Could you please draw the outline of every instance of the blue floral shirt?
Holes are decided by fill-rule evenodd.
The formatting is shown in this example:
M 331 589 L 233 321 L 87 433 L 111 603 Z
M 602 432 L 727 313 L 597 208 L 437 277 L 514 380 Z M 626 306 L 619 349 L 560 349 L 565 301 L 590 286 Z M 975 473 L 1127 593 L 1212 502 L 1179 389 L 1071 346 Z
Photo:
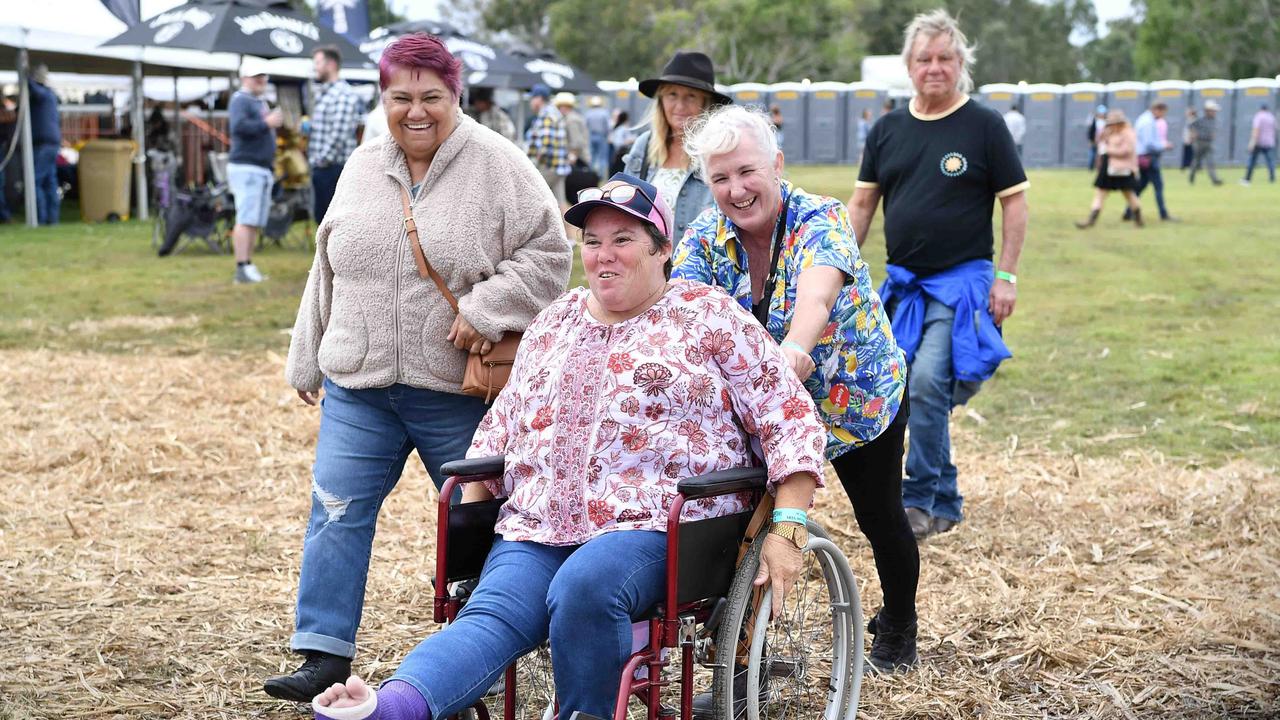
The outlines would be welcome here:
M 784 180 L 781 191 L 786 210 L 774 292 L 770 298 L 766 329 L 779 342 L 787 336 L 795 308 L 798 278 L 805 269 L 815 266 L 832 266 L 842 271 L 846 279 L 831 311 L 830 322 L 810 355 L 818 369 L 804 382 L 827 428 L 826 458 L 832 458 L 878 437 L 896 416 L 905 388 L 905 361 L 880 300 L 871 283 L 868 266 L 860 256 L 845 206 L 833 198 L 805 193 Z M 732 222 L 714 206 L 692 222 L 675 250 L 672 277 L 696 280 L 723 288 L 750 312 L 753 305 L 746 247 L 738 239 Z

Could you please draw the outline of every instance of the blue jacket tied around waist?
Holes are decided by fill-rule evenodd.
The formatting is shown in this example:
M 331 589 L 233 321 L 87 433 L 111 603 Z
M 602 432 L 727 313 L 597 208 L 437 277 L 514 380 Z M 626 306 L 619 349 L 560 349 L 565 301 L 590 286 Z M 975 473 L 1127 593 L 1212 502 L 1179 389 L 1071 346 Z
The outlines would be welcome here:
M 893 307 L 891 322 L 894 335 L 905 354 L 908 364 L 912 362 L 922 337 L 927 297 L 956 310 L 952 332 L 952 360 L 955 379 L 964 382 L 980 382 L 990 378 L 1003 360 L 1012 356 L 991 316 L 988 306 L 994 267 L 990 260 L 972 260 L 923 278 L 902 267 L 890 264 L 886 265 L 888 276 L 878 292 L 886 307 Z

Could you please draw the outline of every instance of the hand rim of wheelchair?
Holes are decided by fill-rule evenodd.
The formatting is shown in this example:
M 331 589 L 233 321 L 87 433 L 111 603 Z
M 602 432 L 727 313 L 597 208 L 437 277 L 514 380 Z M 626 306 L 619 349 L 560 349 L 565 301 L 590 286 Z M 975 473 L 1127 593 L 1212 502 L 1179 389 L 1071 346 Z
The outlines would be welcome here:
M 718 718 L 746 718 L 750 720 L 776 716 L 770 713 L 761 716 L 760 689 L 763 674 L 771 674 L 772 660 L 765 653 L 766 639 L 787 620 L 782 617 L 771 620 L 772 588 L 767 586 L 754 616 L 748 617 L 754 580 L 763 546 L 763 533 L 737 569 L 721 624 L 716 630 L 717 663 L 713 675 L 713 702 Z M 856 716 L 860 695 L 863 658 L 863 634 L 860 602 L 856 582 L 846 558 L 821 527 L 811 521 L 808 525 L 809 541 L 804 550 L 805 568 L 785 601 L 789 612 L 798 612 L 797 604 L 805 602 L 803 585 L 812 570 L 820 569 L 828 595 L 827 604 L 831 617 L 830 665 L 831 675 L 828 680 L 826 706 L 821 717 L 827 720 L 853 720 Z M 742 701 L 734 696 L 735 657 L 720 657 L 721 648 L 735 648 L 743 630 L 744 621 L 751 623 L 752 642 L 747 654 L 745 705 L 740 714 L 734 715 L 733 708 Z M 785 709 L 793 700 L 766 701 L 766 708 L 781 706 Z M 807 659 L 801 662 L 806 668 L 813 660 Z M 807 719 L 811 715 L 790 715 Z M 800 713 L 813 709 L 802 706 Z M 798 649 L 792 638 L 792 651 Z M 816 561 L 818 568 L 810 567 Z
M 809 521 L 810 539 L 804 550 L 806 561 L 813 559 L 822 570 L 823 584 L 831 600 L 826 604 L 831 617 L 831 677 L 828 683 L 824 720 L 855 720 L 859 701 L 863 661 L 863 625 L 857 585 L 847 559 L 821 527 Z M 649 717 L 655 717 L 656 708 L 649 708 L 643 696 L 649 692 L 650 680 L 638 680 L 627 673 L 630 668 L 650 666 L 642 660 L 651 660 L 654 646 L 670 648 L 674 656 L 683 652 L 682 664 L 692 658 L 692 648 L 673 641 L 676 632 L 671 621 L 678 614 L 664 605 L 663 616 L 650 619 L 651 644 L 633 655 L 625 668 L 613 717 L 632 717 L 630 699 L 639 698 Z M 680 524 L 680 513 L 685 500 L 745 491 L 764 491 L 766 476 L 763 468 L 733 468 L 681 480 L 668 519 L 668 537 Z M 724 647 L 727 637 L 737 637 L 751 599 L 752 584 L 757 571 L 766 525 L 734 571 L 725 599 L 731 607 L 726 608 L 715 631 L 717 647 Z M 770 625 L 771 592 L 767 587 L 754 621 L 753 644 L 749 652 L 746 718 L 760 720 L 759 686 L 764 644 Z M 502 457 L 459 460 L 441 467 L 442 475 L 451 476 L 441 493 L 440 508 L 444 518 L 449 511 L 448 499 L 457 484 L 500 477 L 505 463 Z M 732 718 L 734 658 L 718 659 L 713 669 L 713 701 L 719 712 L 716 720 Z M 801 600 L 795 594 L 807 578 L 803 574 L 787 600 L 789 609 Z M 669 679 L 660 671 L 660 685 L 681 684 L 684 671 Z M 680 543 L 678 535 L 668 543 L 669 560 Z M 437 581 L 444 580 L 444 565 L 437 560 Z M 438 529 L 440 542 L 447 543 L 445 522 Z M 669 601 L 675 599 L 676 589 L 668 585 L 666 596 Z M 682 702 L 692 694 L 691 687 L 682 689 Z M 445 607 L 437 596 L 436 607 L 439 614 Z M 660 667 L 670 664 L 665 659 L 656 666 Z

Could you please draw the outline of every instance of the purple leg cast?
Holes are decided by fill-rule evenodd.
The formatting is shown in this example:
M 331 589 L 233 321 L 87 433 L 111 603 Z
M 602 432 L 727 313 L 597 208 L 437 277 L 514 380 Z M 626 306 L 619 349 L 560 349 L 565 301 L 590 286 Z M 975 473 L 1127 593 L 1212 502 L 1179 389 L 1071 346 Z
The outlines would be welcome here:
M 375 710 L 360 720 L 431 720 L 431 714 L 425 699 L 411 684 L 392 679 L 377 690 L 377 705 Z M 325 714 L 325 708 L 316 708 L 315 720 L 345 720 L 346 714 L 336 710 L 334 715 Z

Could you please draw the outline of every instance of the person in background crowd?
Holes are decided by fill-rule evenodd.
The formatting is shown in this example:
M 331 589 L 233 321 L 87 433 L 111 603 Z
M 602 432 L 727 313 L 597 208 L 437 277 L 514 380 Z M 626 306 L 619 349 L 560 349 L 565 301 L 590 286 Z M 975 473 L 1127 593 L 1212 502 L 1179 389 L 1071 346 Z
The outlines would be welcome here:
M 283 126 L 277 130 L 277 152 L 274 164 L 274 173 L 281 188 L 288 191 L 306 188 L 312 181 L 310 167 L 305 154 L 301 148 L 301 137 L 288 126 Z
M 364 113 L 364 104 L 348 84 L 339 77 L 341 58 L 339 50 L 331 46 L 316 48 L 313 54 L 313 67 L 317 84 L 310 120 L 311 127 L 307 150 L 311 168 L 314 193 L 314 216 L 317 223 L 323 220 L 345 163 L 357 145 L 357 128 Z
M 265 680 L 264 692 L 279 699 L 307 702 L 334 683 L 347 679 L 354 656 L 377 520 L 414 450 L 438 489 L 444 483 L 440 465 L 463 457 L 488 406 L 484 399 L 460 393 L 468 352 L 484 352 L 507 333 L 525 331 L 534 316 L 565 290 L 573 257 L 554 200 L 518 147 L 480 127 L 460 109 L 462 64 L 437 37 L 415 32 L 398 38 L 384 50 L 378 65 L 390 134 L 354 153 L 340 179 L 328 216 L 317 231 L 315 256 L 293 330 L 285 376 L 304 404 L 315 406 L 324 392 L 310 488 L 311 513 L 304 539 L 291 650 L 307 657 L 293 673 Z M 458 300 L 457 313 L 432 281 L 419 276 L 413 242 Z M 406 215 L 416 221 L 417 239 L 406 233 Z
M 776 130 L 779 147 L 784 143 L 784 132 L 783 128 L 784 122 L 784 118 L 780 106 L 775 104 L 770 106 L 769 111 L 769 117 L 771 122 Z
M 612 159 L 609 146 L 609 134 L 611 129 L 610 112 L 605 106 L 605 101 L 603 97 L 598 95 L 591 95 L 588 100 L 588 108 L 584 116 L 590 139 L 590 154 L 592 167 L 602 178 L 609 176 L 609 165 Z
M 1164 102 L 1156 102 L 1138 117 L 1134 125 L 1136 136 L 1139 167 L 1139 177 L 1134 194 L 1139 198 L 1149 183 L 1153 188 L 1161 221 L 1177 222 L 1168 212 L 1164 197 L 1164 186 L 1161 168 L 1161 154 L 1172 147 L 1167 140 L 1167 122 L 1162 136 L 1160 129 L 1168 109 Z M 1132 207 L 1127 205 L 1123 218 L 1127 221 L 1133 218 Z
M 1016 106 L 1012 106 L 1003 116 L 1005 124 L 1016 146 L 1019 157 L 1022 158 L 1023 148 L 1023 141 L 1026 130 L 1026 123 L 1025 118 Z
M 16 105 L 7 95 L 0 94 L 0 160 L 3 160 L 4 155 L 8 150 L 14 138 L 17 118 Z M 8 206 L 4 167 L 0 165 L 0 224 L 11 222 L 11 212 Z
M 516 142 L 516 129 L 514 123 L 508 114 L 494 102 L 494 92 L 492 88 L 478 87 L 469 89 L 469 97 L 471 108 L 470 115 L 480 124 L 486 127 L 512 142 Z
M 1275 164 L 1275 149 L 1277 136 L 1276 117 L 1264 103 L 1251 119 L 1251 132 L 1248 148 L 1250 154 L 1245 177 L 1241 180 L 1241 184 L 1250 185 L 1253 171 L 1258 157 L 1262 157 L 1267 167 L 1269 175 L 1269 182 L 1274 183 L 1276 179 Z
M 610 155 L 610 175 L 621 172 L 624 165 L 625 156 L 630 150 L 635 141 L 634 131 L 629 126 L 629 114 L 626 110 L 615 109 L 613 115 L 612 128 L 609 135 Z
M 38 225 L 57 225 L 60 215 L 60 198 L 58 176 L 58 158 L 62 142 L 60 121 L 59 100 L 48 84 L 48 67 L 39 63 L 31 69 L 28 79 L 30 95 L 30 115 Z
M 884 102 L 881 109 L 881 117 L 885 116 L 894 110 L 894 102 L 892 98 L 887 98 Z
M 544 84 L 538 83 L 529 92 L 529 102 L 534 115 L 525 133 L 526 152 L 540 172 L 553 193 L 562 211 L 568 208 L 565 193 L 565 180 L 571 169 L 568 154 L 568 139 L 564 116 L 550 103 L 551 95 L 550 88 Z
M 271 110 L 263 98 L 269 79 L 264 60 L 246 56 L 241 67 L 241 88 L 233 94 L 228 109 L 231 142 L 227 168 L 227 180 L 234 198 L 236 219 L 232 234 L 236 265 L 234 281 L 238 283 L 260 283 L 266 278 L 251 261 L 251 252 L 260 230 L 266 223 L 269 214 L 274 177 L 273 170 L 276 147 L 275 130 L 283 124 L 283 115 L 279 109 Z
M 725 105 L 694 125 L 686 140 L 688 151 L 710 181 L 716 205 L 694 221 L 676 249 L 672 276 L 723 287 L 745 311 L 754 313 L 811 396 L 826 430 L 825 452 L 850 499 L 857 521 L 872 547 L 884 596 L 884 608 L 874 621 L 876 636 L 868 659 L 876 669 L 890 673 L 916 664 L 918 551 L 902 505 L 902 456 L 908 417 L 905 362 L 851 231 L 846 208 L 836 199 L 808 193 L 781 178 L 785 160 L 768 117 L 756 109 Z M 709 714 L 709 694 L 694 702 L 696 715 Z
M 917 15 L 906 29 L 902 56 L 917 95 L 904 108 L 890 113 L 872 126 L 851 204 L 853 230 L 859 245 L 865 242 L 875 210 L 883 196 L 888 278 L 879 292 L 891 316 L 893 333 L 909 364 L 910 439 L 902 496 L 908 519 L 917 539 L 952 530 L 963 518 L 957 470 L 951 459 L 950 410 L 968 400 L 1010 354 L 997 329 L 1013 314 L 1016 301 L 1016 272 L 1027 228 L 1027 180 L 1012 139 L 999 113 L 970 101 L 972 50 L 954 19 L 943 10 Z M 993 264 L 993 206 L 998 198 L 1003 212 L 1001 253 L 998 266 Z
M 870 108 L 865 108 L 858 119 L 856 131 L 856 140 L 858 152 L 856 161 L 860 166 L 866 142 L 870 129 L 874 122 Z
M 1197 111 L 1193 108 L 1188 108 L 1186 112 L 1184 129 L 1182 135 L 1182 153 L 1180 169 L 1186 171 L 1191 165 L 1194 155 L 1194 148 L 1193 143 L 1194 133 L 1192 126 L 1195 122 L 1197 118 Z
M 1188 177 L 1189 184 L 1194 184 L 1195 175 L 1201 167 L 1204 167 L 1214 185 L 1221 185 L 1223 181 L 1217 176 L 1214 147 L 1217 130 L 1216 116 L 1221 106 L 1215 101 L 1211 99 L 1205 102 L 1203 108 L 1203 115 L 1191 124 L 1193 148 L 1193 158 Z
M 1088 167 L 1091 171 L 1097 169 L 1098 155 L 1098 137 L 1105 126 L 1105 119 L 1108 108 L 1104 105 L 1098 105 L 1087 127 L 1086 133 L 1090 146 L 1090 151 Z
M 1107 196 L 1111 191 L 1120 191 L 1127 202 L 1130 216 L 1136 227 L 1144 227 L 1137 191 L 1137 177 L 1139 168 L 1138 137 L 1121 109 L 1108 111 L 1105 127 L 1098 139 L 1099 165 L 1094 184 L 1096 189 L 1088 218 L 1083 222 L 1074 223 L 1078 229 L 1090 228 L 1096 223 Z
M 375 101 L 375 106 L 366 114 L 362 122 L 363 130 L 361 135 L 360 146 L 371 144 L 379 138 L 388 134 L 389 130 L 387 124 L 386 113 L 380 98 Z
M 553 98 L 553 103 L 564 117 L 569 161 L 571 166 L 579 162 L 591 165 L 591 145 L 589 128 L 583 115 L 577 111 L 577 98 L 573 93 L 565 92 L 560 92 Z
M 685 151 L 684 138 L 688 124 L 711 107 L 732 103 L 732 99 L 716 90 L 714 69 L 711 59 L 703 53 L 678 51 L 664 67 L 661 76 L 640 81 L 638 88 L 641 94 L 654 99 L 648 114 L 649 129 L 636 139 L 624 161 L 624 171 L 655 185 L 669 202 L 675 215 L 674 239 L 680 239 L 691 222 L 714 202 L 706 182 Z

